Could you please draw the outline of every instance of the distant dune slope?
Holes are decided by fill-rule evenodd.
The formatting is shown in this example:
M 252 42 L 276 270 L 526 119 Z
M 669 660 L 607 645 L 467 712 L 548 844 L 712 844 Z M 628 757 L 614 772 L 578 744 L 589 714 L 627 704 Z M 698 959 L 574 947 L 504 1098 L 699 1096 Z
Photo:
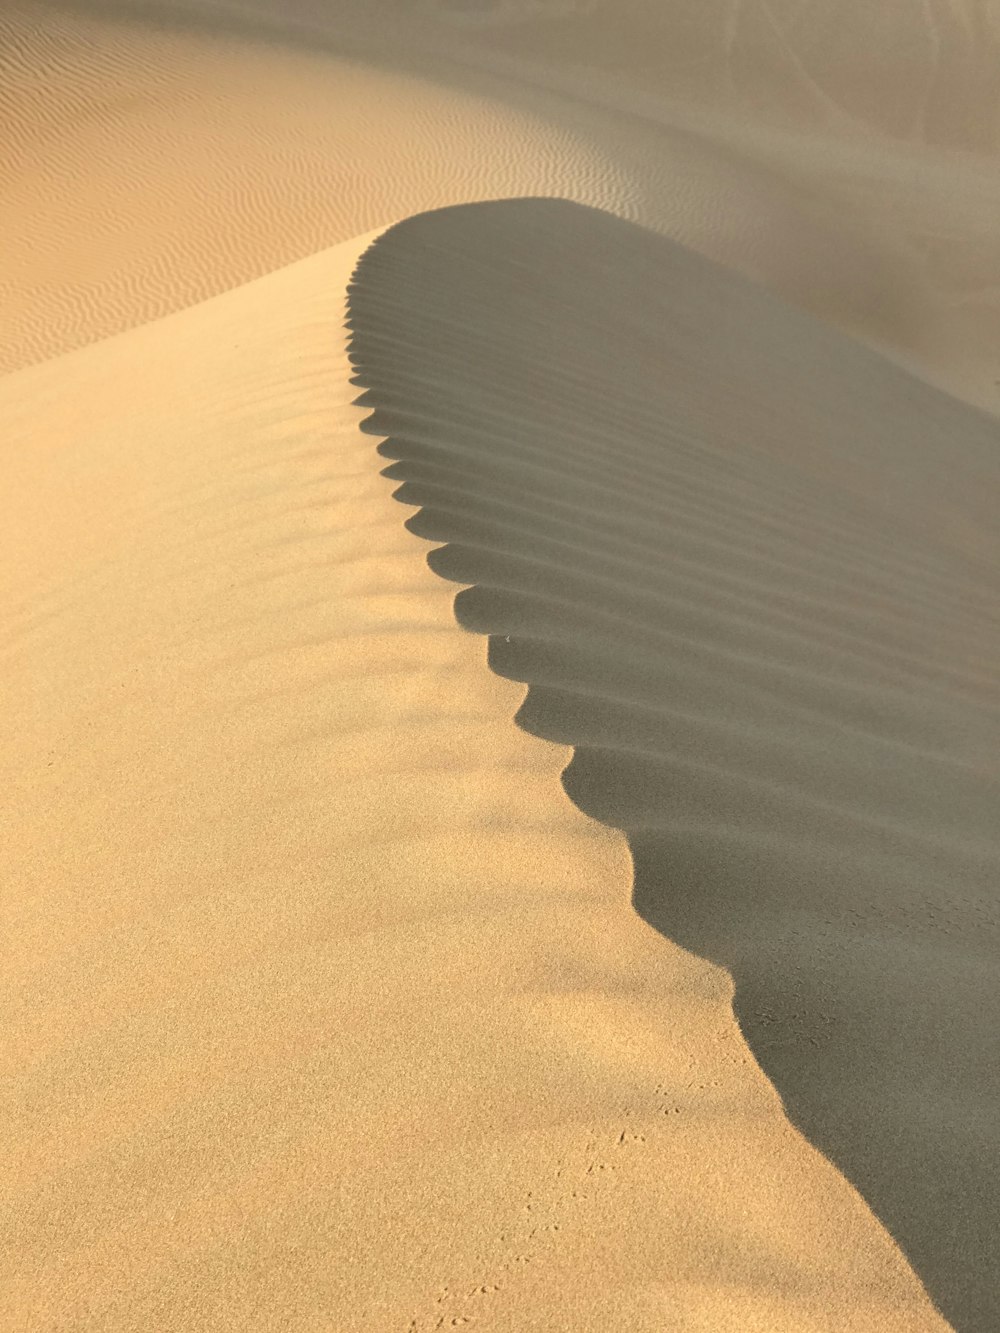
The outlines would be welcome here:
M 15 5 L 0 12 L 0 197 L 3 201 L 4 241 L 0 265 L 0 371 L 31 363 L 169 313 L 419 209 L 462 200 L 525 192 L 565 194 L 615 206 L 626 190 L 616 166 L 572 132 L 473 92 L 465 93 L 278 41 L 266 45 L 246 33 L 131 22 Z
M 805 126 L 854 127 L 900 140 L 995 153 L 1000 147 L 1000 112 L 993 83 L 1000 50 L 1000 10 L 981 0 L 901 0 L 872 6 L 864 0 L 604 0 L 426 0 L 419 8 L 493 52 L 509 52 L 548 69 L 614 74 L 633 89 L 641 89 L 662 100 L 680 98 L 708 110 L 753 108 L 773 124 L 783 119 Z M 413 11 L 413 0 L 396 0 L 398 9 Z M 304 12 L 310 0 L 298 0 Z
M 56 206 L 66 193 L 99 200 L 96 235 L 107 236 L 114 216 L 145 217 L 136 235 L 116 237 L 130 284 L 112 283 L 99 306 L 132 323 L 256 275 L 324 245 L 422 209 L 502 194 L 551 193 L 610 208 L 754 277 L 793 302 L 850 330 L 952 391 L 995 412 L 1000 403 L 1000 154 L 995 76 L 1000 48 L 1000 10 L 979 0 L 767 0 L 595 0 L 585 3 L 538 0 L 283 0 L 21 0 L 0 15 L 0 123 L 36 117 L 54 133 L 26 168 L 7 175 L 18 206 L 7 220 L 9 257 L 0 267 L 35 358 L 81 343 L 80 290 L 52 288 L 38 259 L 48 249 L 81 279 L 94 271 L 95 255 L 80 243 L 83 220 Z M 171 226 L 152 226 L 150 238 L 184 261 L 166 282 L 154 247 L 145 271 L 127 258 L 160 209 Z M 62 100 L 66 87 L 85 95 L 72 116 Z M 66 180 L 66 161 L 88 163 L 87 172 Z M 505 122 L 515 133 L 513 154 L 497 135 Z M 362 208 L 353 227 L 342 209 L 348 200 Z M 201 244 L 214 256 L 208 268 L 196 258 Z M 279 220 L 272 207 L 277 194 L 287 205 Z M 336 164 L 351 163 L 348 189 Z M 322 192 L 332 170 L 336 189 Z
M 668 937 L 733 972 L 739 1024 L 795 1123 L 853 1181 L 902 1246 L 948 1319 L 969 1333 L 999 1326 L 1000 948 L 1000 683 L 1000 432 L 997 425 L 728 273 L 633 226 L 567 202 L 523 200 L 452 209 L 411 219 L 384 234 L 362 259 L 350 291 L 351 358 L 399 500 L 420 507 L 407 526 L 436 544 L 430 567 L 461 585 L 455 610 L 463 626 L 488 635 L 492 669 L 530 687 L 517 719 L 527 731 L 576 748 L 564 785 L 581 810 L 627 833 L 634 858 L 636 910 Z
M 660 0 L 427 0 L 416 8 L 438 21 L 432 39 L 476 64 L 630 117 L 636 147 L 641 124 L 667 144 L 679 133 L 691 134 L 704 158 L 724 152 L 765 190 L 812 213 L 816 245 L 840 237 L 824 272 L 793 247 L 783 268 L 775 254 L 770 272 L 757 261 L 756 273 L 794 302 L 842 323 L 904 356 L 951 389 L 996 412 L 1000 401 L 1000 234 L 992 221 L 1000 210 L 1000 101 L 995 94 L 1000 55 L 1000 6 L 980 0 Z M 655 176 L 654 156 L 649 155 L 638 176 Z M 414 0 L 395 0 L 397 12 L 413 13 Z M 751 270 L 746 252 L 727 261 Z M 854 284 L 864 280 L 870 289 L 867 304 Z M 291 0 L 306 13 L 316 0 Z

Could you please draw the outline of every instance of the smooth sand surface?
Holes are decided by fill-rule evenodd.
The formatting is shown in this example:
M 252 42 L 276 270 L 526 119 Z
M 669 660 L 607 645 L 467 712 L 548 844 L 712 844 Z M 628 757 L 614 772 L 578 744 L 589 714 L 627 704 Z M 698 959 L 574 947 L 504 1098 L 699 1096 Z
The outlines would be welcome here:
M 1 366 L 3 695 L 3 1162 L 0 1325 L 11 1330 L 620 1330 L 987 1330 L 998 1325 L 997 1229 L 997 429 L 998 373 L 995 122 L 986 74 L 997 34 L 979 5 L 895 5 L 869 25 L 856 4 L 835 6 L 854 41 L 795 27 L 782 7 L 625 4 L 177 3 L 7 5 L 0 19 Z
M 1000 62 L 1000 6 L 976 0 L 653 0 L 461 0 L 430 0 L 425 7 L 438 21 L 433 37 L 463 59 L 603 110 L 603 134 L 621 133 L 616 159 L 626 162 L 639 191 L 634 217 L 756 277 L 795 302 L 858 333 L 957 394 L 993 411 L 1000 409 L 1000 236 L 993 221 L 1000 207 L 1000 105 L 995 76 Z M 721 206 L 711 218 L 676 220 L 670 198 L 680 183 L 718 171 L 710 190 Z M 722 180 L 741 186 L 739 203 L 728 195 Z M 313 0 L 293 0 L 295 10 L 313 11 Z

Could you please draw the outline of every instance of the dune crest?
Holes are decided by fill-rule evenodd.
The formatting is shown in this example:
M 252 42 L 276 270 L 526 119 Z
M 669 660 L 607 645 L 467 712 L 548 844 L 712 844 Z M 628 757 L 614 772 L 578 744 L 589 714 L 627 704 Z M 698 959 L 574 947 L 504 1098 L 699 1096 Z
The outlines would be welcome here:
M 403 528 L 349 382 L 342 299 L 361 241 L 154 324 L 5 379 L 0 396 L 11 503 L 7 597 L 22 602 L 5 644 L 6 787 L 23 816 L 3 845 L 5 882 L 19 885 L 6 910 L 3 1021 L 6 1054 L 2 1326 L 32 1333 L 43 1319 L 97 1329 L 433 1330 L 442 1318 L 514 1333 L 535 1329 L 869 1330 L 943 1327 L 898 1252 L 848 1185 L 794 1133 L 735 1030 L 726 975 L 662 940 L 630 911 L 625 840 L 578 814 L 558 786 L 569 753 L 510 725 L 524 690 L 486 671 L 481 640 L 454 627 L 450 589 L 426 568 L 422 546 Z

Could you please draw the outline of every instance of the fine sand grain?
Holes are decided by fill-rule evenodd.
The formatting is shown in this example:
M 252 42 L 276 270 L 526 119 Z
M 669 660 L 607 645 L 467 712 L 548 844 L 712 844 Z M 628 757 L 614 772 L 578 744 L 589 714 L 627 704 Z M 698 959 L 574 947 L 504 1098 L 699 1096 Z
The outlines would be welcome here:
M 0 707 L 3 711 L 0 1329 L 119 1333 L 419 1333 L 461 1327 L 510 1333 L 867 1333 L 1000 1328 L 998 873 L 1000 426 L 1000 337 L 995 16 L 974 0 L 811 4 L 390 0 L 15 0 L 0 12 L 0 468 Z

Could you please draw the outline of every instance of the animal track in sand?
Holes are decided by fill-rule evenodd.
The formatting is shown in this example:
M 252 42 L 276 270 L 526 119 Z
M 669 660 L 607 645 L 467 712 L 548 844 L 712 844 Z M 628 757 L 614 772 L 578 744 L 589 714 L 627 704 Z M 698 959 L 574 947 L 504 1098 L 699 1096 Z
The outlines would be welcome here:
M 514 1228 L 500 1232 L 496 1239 L 500 1246 L 499 1265 L 492 1278 L 472 1283 L 452 1282 L 439 1288 L 431 1311 L 410 1320 L 406 1333 L 437 1333 L 444 1329 L 474 1326 L 486 1312 L 483 1299 L 510 1290 L 520 1272 L 544 1257 L 545 1250 L 559 1244 L 565 1235 L 577 1229 L 581 1206 L 596 1203 L 600 1193 L 616 1176 L 620 1167 L 610 1158 L 615 1151 L 647 1144 L 647 1133 L 623 1129 L 587 1127 L 574 1159 L 564 1158 L 557 1162 L 548 1190 L 526 1190 Z M 630 1107 L 623 1111 L 624 1118 L 634 1115 Z
M 666 1088 L 659 1083 L 652 1092 L 643 1131 L 607 1126 L 587 1128 L 579 1140 L 576 1152 L 557 1161 L 547 1189 L 525 1191 L 514 1226 L 495 1236 L 499 1249 L 491 1277 L 463 1282 L 452 1279 L 438 1288 L 431 1309 L 411 1319 L 405 1333 L 437 1333 L 448 1328 L 471 1327 L 489 1314 L 485 1299 L 513 1291 L 518 1275 L 541 1260 L 584 1222 L 602 1192 L 618 1179 L 619 1165 L 611 1159 L 615 1152 L 646 1146 L 654 1118 L 656 1103 Z M 663 1114 L 679 1113 L 681 1108 L 672 1105 L 663 1110 Z M 633 1108 L 623 1108 L 623 1118 L 635 1116 Z

